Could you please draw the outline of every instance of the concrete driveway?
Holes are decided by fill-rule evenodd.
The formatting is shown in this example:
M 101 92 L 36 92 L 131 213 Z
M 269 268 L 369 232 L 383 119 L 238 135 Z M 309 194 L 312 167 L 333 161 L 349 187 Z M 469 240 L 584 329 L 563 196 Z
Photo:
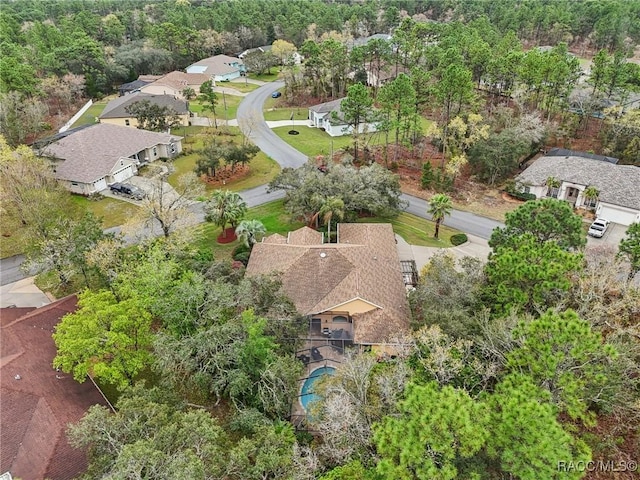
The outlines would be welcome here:
M 613 223 L 611 223 L 608 228 L 605 234 L 602 238 L 595 238 L 587 235 L 587 247 L 590 247 L 606 245 L 610 245 L 617 248 L 621 240 L 626 236 L 627 226 Z

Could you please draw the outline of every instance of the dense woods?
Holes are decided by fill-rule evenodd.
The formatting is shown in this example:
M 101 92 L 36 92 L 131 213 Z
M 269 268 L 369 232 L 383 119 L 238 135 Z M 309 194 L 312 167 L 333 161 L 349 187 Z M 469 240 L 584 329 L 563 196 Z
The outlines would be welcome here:
M 297 402 L 304 366 L 295 355 L 310 326 L 283 293 L 278 277 L 245 277 L 243 264 L 216 258 L 178 229 L 204 188 L 193 173 L 183 178 L 171 203 L 160 188 L 140 206 L 136 221 L 161 223 L 163 236 L 130 246 L 103 232 L 96 218 L 73 207 L 47 167 L 23 143 L 45 134 L 84 100 L 105 96 L 142 74 L 162 74 L 218 53 L 237 54 L 249 48 L 270 44 L 282 59 L 293 46 L 306 58 L 301 66 L 282 66 L 283 102 L 307 104 L 345 97 L 342 120 L 355 129 L 349 162 L 282 170 L 268 188 L 286 191 L 287 211 L 310 226 L 356 220 L 359 213 L 394 214 L 404 206 L 397 177 L 389 172 L 403 158 L 424 160 L 428 146 L 438 161 L 420 163 L 422 187 L 439 192 L 452 190 L 465 170 L 489 185 L 500 184 L 550 137 L 559 143 L 598 128 L 603 153 L 640 166 L 640 114 L 623 106 L 640 88 L 640 65 L 629 61 L 640 41 L 640 1 L 445 0 L 305 1 L 271 0 L 202 1 L 74 0 L 24 0 L 0 4 L 0 134 L 3 209 L 18 218 L 31 237 L 27 260 L 37 271 L 53 271 L 63 285 L 73 276 L 84 277 L 78 312 L 65 316 L 54 335 L 58 351 L 54 364 L 81 382 L 88 373 L 117 395 L 116 414 L 96 406 L 69 432 L 74 445 L 90 448 L 87 478 L 362 479 L 543 479 L 605 478 L 574 466 L 592 460 L 615 461 L 619 468 L 639 459 L 640 389 L 640 291 L 632 278 L 640 267 L 639 226 L 632 226 L 620 252 L 586 250 L 583 223 L 567 204 L 551 198 L 527 203 L 507 215 L 504 228 L 494 230 L 488 262 L 438 254 L 424 267 L 419 284 L 409 294 L 412 330 L 394 338 L 394 356 L 348 353 L 335 374 L 317 383 L 320 397 L 304 420 L 293 425 L 291 405 Z M 205 203 L 206 220 L 224 229 L 230 223 L 245 243 L 244 260 L 266 225 L 243 218 L 248 206 L 237 193 L 218 190 Z M 198 175 L 214 176 L 221 165 L 245 165 L 257 152 L 257 147 L 217 144 L 214 137 L 204 145 L 196 165 Z M 438 193 L 428 207 L 439 225 L 453 208 L 449 195 Z M 359 126 L 376 120 L 379 163 Z M 209 83 L 198 100 L 215 109 L 213 86 Z M 357 40 L 377 32 L 391 35 L 359 46 Z M 398 74 L 386 83 L 366 80 L 392 71 Z M 578 57 L 591 59 L 588 76 Z

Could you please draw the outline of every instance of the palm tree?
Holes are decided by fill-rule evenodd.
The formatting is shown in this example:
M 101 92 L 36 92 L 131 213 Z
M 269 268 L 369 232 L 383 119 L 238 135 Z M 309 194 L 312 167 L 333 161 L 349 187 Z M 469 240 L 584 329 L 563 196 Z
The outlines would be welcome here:
M 440 225 L 443 221 L 446 215 L 450 215 L 453 205 L 450 197 L 445 194 L 436 194 L 431 198 L 427 212 L 432 215 L 432 220 L 435 221 L 435 232 L 434 237 L 438 239 Z
M 222 236 L 226 239 L 226 228 L 227 222 L 235 229 L 246 213 L 247 211 L 247 204 L 238 193 L 227 190 L 216 190 L 204 204 L 205 220 L 213 223 L 222 228 Z
M 585 201 L 585 206 L 588 208 L 595 208 L 595 203 L 590 201 L 595 200 L 597 200 L 599 196 L 600 192 L 599 191 L 596 187 L 592 186 L 588 186 L 584 191 L 583 194 L 584 198 L 590 202 L 586 203 Z
M 263 223 L 258 220 L 252 219 L 254 220 L 244 220 L 240 222 L 235 231 L 235 232 L 238 237 L 245 245 L 251 249 L 256 242 L 257 244 L 257 237 L 266 234 L 266 229 Z
M 345 214 L 345 210 L 344 201 L 337 197 L 330 197 L 325 200 L 318 213 L 319 215 L 323 219 L 323 223 L 327 225 L 327 232 L 330 243 L 331 239 L 330 234 L 331 226 L 331 222 L 335 217 L 339 220 L 343 219 Z

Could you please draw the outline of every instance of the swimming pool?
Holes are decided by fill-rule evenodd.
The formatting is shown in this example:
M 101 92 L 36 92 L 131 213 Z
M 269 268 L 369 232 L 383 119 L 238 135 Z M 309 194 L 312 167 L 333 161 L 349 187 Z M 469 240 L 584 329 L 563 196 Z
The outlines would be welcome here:
M 305 381 L 302 387 L 300 397 L 300 402 L 306 412 L 308 412 L 308 405 L 320 398 L 313 391 L 313 385 L 324 375 L 333 375 L 335 368 L 326 366 L 315 369 Z

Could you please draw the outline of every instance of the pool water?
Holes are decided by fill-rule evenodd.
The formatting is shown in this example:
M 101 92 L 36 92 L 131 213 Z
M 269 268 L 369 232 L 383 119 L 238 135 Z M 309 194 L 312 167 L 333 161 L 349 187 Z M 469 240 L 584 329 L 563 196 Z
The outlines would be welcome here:
M 322 367 L 314 370 L 305 381 L 301 389 L 300 402 L 307 413 L 308 411 L 308 406 L 313 402 L 318 400 L 319 396 L 313 393 L 313 385 L 324 375 L 333 375 L 335 371 L 335 367 Z

